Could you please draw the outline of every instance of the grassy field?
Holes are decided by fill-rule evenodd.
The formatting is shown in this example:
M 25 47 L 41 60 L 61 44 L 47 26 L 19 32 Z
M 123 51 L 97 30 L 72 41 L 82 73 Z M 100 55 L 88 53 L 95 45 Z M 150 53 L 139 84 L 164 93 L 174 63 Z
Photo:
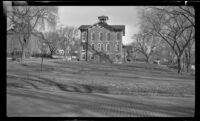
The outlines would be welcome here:
M 84 62 L 68 62 L 60 60 L 52 59 L 54 60 L 46 59 L 44 61 L 43 69 L 41 72 L 40 62 L 42 60 L 35 58 L 33 59 L 27 60 L 25 64 L 21 64 L 7 60 L 7 90 L 9 92 L 9 104 L 12 105 L 11 100 L 13 100 L 11 93 L 18 91 L 22 89 L 31 91 L 35 90 L 36 91 L 55 93 L 64 93 L 68 92 L 67 94 L 71 93 L 78 94 L 90 94 L 111 95 L 106 97 L 113 97 L 111 96 L 122 98 L 119 96 L 126 96 L 126 99 L 135 100 L 134 104 L 135 103 L 144 100 L 151 106 L 156 105 L 160 105 L 162 108 L 166 99 L 166 103 L 173 104 L 176 108 L 177 101 L 182 105 L 188 106 L 190 111 L 194 109 L 195 81 L 195 75 L 187 73 L 180 75 L 177 74 L 176 70 L 171 70 L 165 67 L 161 67 L 157 65 L 146 64 L 144 63 L 122 64 L 95 64 Z M 191 112 L 185 114 L 183 113 L 179 115 L 175 114 L 171 116 L 180 116 L 187 115 L 192 116 Z M 12 112 L 8 113 L 11 115 L 14 107 L 9 106 L 8 109 Z M 91 116 L 103 116 L 95 114 Z M 154 116 L 162 116 L 161 114 L 159 115 L 154 114 Z M 139 97 L 136 99 L 131 99 L 134 97 Z M 148 96 L 146 99 L 140 98 Z M 142 109 L 151 110 L 144 107 Z M 189 109 L 184 107 L 184 111 Z M 81 115 L 71 115 L 74 116 L 83 116 Z M 180 109 L 177 108 L 175 111 Z M 16 112 L 13 114 L 17 115 Z M 23 91 L 24 93 L 28 91 Z

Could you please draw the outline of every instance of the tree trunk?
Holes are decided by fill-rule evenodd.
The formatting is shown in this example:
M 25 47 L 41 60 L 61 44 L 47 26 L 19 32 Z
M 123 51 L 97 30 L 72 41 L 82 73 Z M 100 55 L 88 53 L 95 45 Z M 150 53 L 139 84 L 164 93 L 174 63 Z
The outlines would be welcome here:
M 41 70 L 42 72 L 43 60 L 43 56 L 40 58 L 42 58 L 41 63 Z
M 22 47 L 22 53 L 19 53 L 21 57 L 21 63 L 23 63 L 25 58 L 25 48 L 23 44 Z
M 191 54 L 189 52 L 188 59 L 186 67 L 187 65 L 187 72 L 189 72 L 189 68 L 191 64 Z
M 25 53 L 26 55 L 25 47 L 22 51 L 22 60 L 26 59 L 25 58 Z
M 146 63 L 149 63 L 149 56 L 146 56 Z
M 189 71 L 190 64 L 188 64 L 186 65 L 187 71 L 188 73 Z
M 26 35 L 29 37 L 25 37 L 25 34 L 23 37 L 23 41 L 21 45 L 22 47 L 22 52 L 21 61 L 24 62 L 24 58 L 25 60 L 27 46 L 30 38 L 30 35 Z
M 182 64 L 181 62 L 182 66 L 182 70 L 186 71 L 185 70 L 185 64 L 186 60 L 184 56 L 182 59 Z
M 189 70 L 191 58 L 190 52 L 186 53 L 188 52 L 185 52 L 185 57 L 186 69 L 188 73 L 189 71 Z
M 180 74 L 181 70 L 181 58 L 179 57 L 177 57 L 178 70 L 178 74 Z
M 66 60 L 66 52 L 64 48 L 64 55 L 63 55 Z

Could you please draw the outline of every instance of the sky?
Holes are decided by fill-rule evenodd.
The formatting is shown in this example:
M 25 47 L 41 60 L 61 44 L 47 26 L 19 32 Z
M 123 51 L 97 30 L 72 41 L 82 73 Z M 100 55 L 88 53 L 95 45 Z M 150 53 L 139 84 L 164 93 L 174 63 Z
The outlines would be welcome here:
M 59 21 L 59 25 L 70 26 L 78 27 L 82 25 L 92 25 L 98 22 L 98 16 L 102 16 L 102 15 L 110 17 L 108 21 L 107 19 L 107 23 L 110 25 L 125 25 L 125 35 L 123 38 L 123 44 L 128 45 L 126 44 L 130 44 L 133 40 L 131 37 L 136 33 L 138 32 L 139 24 L 138 26 L 139 21 L 137 12 L 137 8 L 133 6 L 60 6 L 58 11 Z

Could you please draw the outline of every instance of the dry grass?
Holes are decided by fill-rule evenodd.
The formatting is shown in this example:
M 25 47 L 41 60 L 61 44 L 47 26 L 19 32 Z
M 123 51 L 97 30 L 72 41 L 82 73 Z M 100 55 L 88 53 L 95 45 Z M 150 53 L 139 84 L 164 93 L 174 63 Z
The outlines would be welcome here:
M 34 59 L 28 60 L 22 65 L 16 62 L 7 61 L 7 116 L 16 116 L 14 117 L 23 116 L 27 116 L 36 117 L 34 116 L 57 117 L 115 117 L 172 117 L 176 116 L 181 117 L 185 117 L 194 116 L 194 109 L 195 77 L 188 74 L 182 75 L 178 75 L 171 70 L 153 65 L 148 65 L 135 63 L 130 65 L 114 65 L 106 64 L 108 65 L 86 63 L 82 62 L 64 62 L 57 60 L 44 60 L 43 72 L 40 69 L 40 59 Z
M 166 68 L 155 65 L 140 63 L 118 65 L 116 64 L 94 64 L 83 62 L 66 62 L 58 60 L 44 60 L 43 70 L 41 73 L 40 63 L 41 59 L 31 59 L 33 60 L 26 61 L 26 63 L 22 65 L 16 62 L 7 62 L 7 82 L 8 86 L 18 87 L 25 88 L 34 88 L 44 90 L 67 91 L 71 92 L 92 93 L 103 93 L 114 94 L 135 95 L 139 95 L 176 96 L 194 96 L 195 92 L 195 77 L 189 74 L 179 75 L 174 70 L 170 70 Z

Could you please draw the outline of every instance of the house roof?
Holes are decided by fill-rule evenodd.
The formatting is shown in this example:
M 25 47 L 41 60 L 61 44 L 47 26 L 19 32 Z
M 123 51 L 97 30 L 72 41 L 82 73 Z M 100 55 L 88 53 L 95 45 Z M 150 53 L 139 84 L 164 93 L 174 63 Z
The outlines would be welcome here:
M 102 26 L 103 27 L 111 31 L 123 31 L 123 35 L 125 35 L 125 25 L 108 25 L 107 23 L 103 22 L 99 22 L 93 25 L 82 25 L 78 28 L 81 30 L 87 30 L 87 29 L 96 25 Z

